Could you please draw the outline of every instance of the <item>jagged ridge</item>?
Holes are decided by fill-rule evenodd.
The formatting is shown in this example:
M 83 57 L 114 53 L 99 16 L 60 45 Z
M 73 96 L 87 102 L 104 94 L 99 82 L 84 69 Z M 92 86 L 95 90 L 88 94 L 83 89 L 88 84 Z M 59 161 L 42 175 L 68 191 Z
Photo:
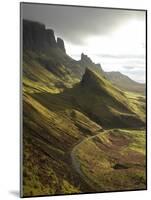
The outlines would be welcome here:
M 50 29 L 46 29 L 45 25 L 38 22 L 31 21 L 27 20 L 23 20 L 23 48 L 26 49 L 31 49 L 35 51 L 48 51 L 50 47 L 51 48 L 59 48 L 65 52 L 66 52 L 65 49 L 64 42 L 61 38 L 57 38 L 57 41 L 56 41 L 54 33 L 54 30 Z

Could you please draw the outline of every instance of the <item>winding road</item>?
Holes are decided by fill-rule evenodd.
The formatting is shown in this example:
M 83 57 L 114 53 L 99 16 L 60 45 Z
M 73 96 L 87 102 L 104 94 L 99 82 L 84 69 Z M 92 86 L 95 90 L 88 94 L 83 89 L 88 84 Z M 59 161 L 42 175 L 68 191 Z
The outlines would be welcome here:
M 86 175 L 82 172 L 81 167 L 79 160 L 76 155 L 76 151 L 80 148 L 81 145 L 89 140 L 90 140 L 103 133 L 107 131 L 102 131 L 104 132 L 100 132 L 95 135 L 91 136 L 87 138 L 85 138 L 80 142 L 76 145 L 74 146 L 70 154 L 71 155 L 72 165 L 75 170 L 86 183 L 91 187 L 92 187 L 92 184 L 90 184 L 90 181 L 87 176 L 84 176 Z

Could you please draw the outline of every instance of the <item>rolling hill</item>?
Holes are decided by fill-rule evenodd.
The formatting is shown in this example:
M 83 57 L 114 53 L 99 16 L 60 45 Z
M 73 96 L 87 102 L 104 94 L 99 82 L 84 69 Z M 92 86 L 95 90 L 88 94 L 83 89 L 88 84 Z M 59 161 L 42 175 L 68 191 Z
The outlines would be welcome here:
M 107 78 L 114 84 L 121 89 L 127 91 L 139 93 L 145 95 L 146 90 L 145 85 L 146 84 L 140 83 L 139 83 L 131 79 L 127 76 L 119 72 L 114 71 L 112 72 L 105 72 L 105 74 L 106 78 Z

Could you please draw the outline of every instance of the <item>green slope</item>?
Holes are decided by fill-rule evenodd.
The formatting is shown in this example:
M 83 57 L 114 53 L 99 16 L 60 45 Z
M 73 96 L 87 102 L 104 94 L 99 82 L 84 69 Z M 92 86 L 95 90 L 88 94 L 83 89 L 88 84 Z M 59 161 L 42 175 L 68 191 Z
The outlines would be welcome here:
M 104 146 L 110 137 L 114 141 L 121 141 L 121 137 L 107 130 L 104 136 L 104 129 L 120 128 L 129 129 L 128 133 L 120 130 L 120 134 L 123 134 L 122 141 L 126 142 L 128 136 L 131 141 L 127 151 L 124 153 L 134 155 L 132 151 L 137 151 L 137 155 L 141 157 L 139 165 L 142 167 L 141 175 L 137 174 L 141 171 L 137 167 L 128 173 L 134 172 L 134 180 L 141 179 L 141 183 L 137 188 L 144 188 L 144 183 L 142 183 L 145 179 L 144 150 L 144 132 L 140 130 L 140 139 L 135 133 L 134 129 L 144 129 L 145 125 L 145 100 L 143 96 L 138 95 L 131 93 L 126 93 L 116 87 L 106 78 L 105 78 L 100 66 L 95 64 L 86 55 L 82 54 L 80 61 L 76 61 L 67 55 L 65 51 L 60 48 L 56 42 L 53 31 L 46 31 L 45 26 L 34 22 L 35 30 L 27 20 L 24 34 L 23 65 L 23 167 L 23 188 L 24 196 L 29 196 L 59 194 L 79 193 L 101 191 L 110 189 L 114 189 L 112 180 L 107 186 L 108 179 L 114 179 L 119 176 L 119 184 L 116 189 L 123 188 L 123 180 L 127 180 L 128 187 L 130 179 L 123 175 L 124 179 L 120 179 L 121 173 L 116 173 L 115 178 L 111 172 L 111 176 L 103 175 L 103 171 L 96 171 L 95 175 L 86 172 L 91 166 L 91 158 L 98 158 L 97 154 L 100 155 L 99 159 L 95 159 L 96 165 L 100 165 L 104 160 L 106 164 L 111 161 L 108 156 L 112 151 L 112 144 L 108 145 L 108 150 L 101 154 Z M 80 144 L 79 152 L 79 162 L 85 165 L 83 172 L 89 176 L 90 180 L 95 180 L 96 176 L 100 173 L 98 187 L 91 186 L 74 168 L 71 157 L 71 152 Z M 86 162 L 81 158 L 81 155 L 87 156 L 87 154 L 92 154 Z M 121 166 L 121 160 L 117 156 L 115 151 L 114 158 L 118 159 L 120 164 L 115 167 Z M 92 142 L 90 148 L 85 146 L 85 141 Z M 98 144 L 99 142 L 100 147 L 99 151 L 95 151 Z M 100 132 L 103 137 L 95 138 Z M 108 169 L 110 172 L 111 166 L 107 164 Z M 48 40 L 48 32 L 51 36 Z M 105 179 L 102 183 L 101 178 Z M 134 188 L 131 184 L 130 189 Z
M 67 109 L 74 109 L 78 110 L 86 115 L 94 121 L 99 124 L 105 128 L 113 128 L 117 127 L 121 128 L 125 128 L 129 127 L 133 128 L 145 126 L 144 119 L 141 118 L 140 113 L 140 107 L 136 110 L 132 107 L 134 107 L 132 103 L 122 91 L 116 88 L 106 79 L 102 76 L 97 75 L 96 73 L 91 71 L 87 69 L 83 77 L 82 81 L 78 84 L 76 84 L 73 88 L 64 90 L 62 93 L 56 94 L 45 93 L 37 94 L 33 94 L 34 98 L 35 98 L 50 110 L 53 109 L 56 111 Z
M 102 128 L 122 127 L 123 128 L 137 128 L 145 125 L 144 124 L 143 119 L 140 118 L 140 109 L 143 113 L 143 109 L 136 105 L 139 104 L 138 98 L 134 100 L 126 97 L 129 95 L 114 87 L 105 79 L 88 70 L 87 70 L 81 82 L 73 87 L 56 94 L 54 91 L 47 91 L 47 88 L 43 91 L 34 92 L 24 91 L 24 147 L 23 145 L 24 153 L 24 188 L 23 186 L 24 196 L 36 195 L 40 195 L 87 192 L 94 192 L 94 187 L 91 187 L 75 170 L 72 165 L 71 160 L 70 153 L 75 145 L 85 138 L 97 134 L 103 130 Z M 132 109 L 135 104 L 136 112 Z M 97 191 L 101 191 L 101 187 L 96 189 Z M 106 186 L 107 191 L 106 183 L 101 183 Z M 119 189 L 122 187 L 120 184 Z
M 81 167 L 81 172 L 90 185 L 98 191 L 115 191 L 137 189 L 146 189 L 146 176 L 145 169 L 146 165 L 145 156 L 146 152 L 145 151 L 145 135 L 144 131 L 126 129 L 128 130 L 118 129 L 112 129 L 114 130 L 109 130 L 92 138 L 88 140 L 84 140 L 83 144 L 80 144 L 74 153 L 77 159 L 77 163 L 79 163 Z M 93 154 L 91 152 L 93 148 Z
M 130 98 L 130 95 L 124 93 L 120 90 L 116 88 L 106 79 L 89 70 L 86 71 L 81 82 L 76 84 L 71 88 L 60 88 L 56 86 L 52 86 L 48 85 L 48 82 L 54 83 L 59 79 L 60 83 L 62 81 L 55 74 L 51 73 L 46 69 L 41 66 L 36 65 L 37 71 L 32 64 L 24 67 L 25 71 L 29 71 L 32 78 L 28 74 L 24 74 L 24 98 L 23 96 L 24 104 L 23 108 L 24 112 L 24 166 L 24 181 L 23 186 L 24 196 L 37 195 L 80 193 L 83 192 L 94 192 L 94 187 L 91 187 L 75 170 L 72 165 L 71 160 L 70 153 L 75 145 L 79 143 L 83 139 L 102 132 L 102 128 L 111 128 L 115 127 L 130 128 L 136 128 L 145 126 L 144 119 L 140 117 L 144 111 L 143 107 L 139 104 L 139 98 Z M 27 88 L 26 80 L 31 81 Z M 33 78 L 37 79 L 36 82 Z
M 91 135 L 95 134 L 95 132 L 102 130 L 102 127 L 92 121 L 86 116 L 78 111 L 70 109 L 63 110 L 58 111 L 54 109 L 52 110 L 45 107 L 30 95 L 24 94 L 24 104 L 23 108 L 24 112 L 24 120 L 23 127 L 24 131 L 23 138 L 24 143 L 23 147 L 24 153 L 24 163 L 23 161 L 24 169 L 23 173 L 24 181 L 23 186 L 24 196 L 37 195 L 59 194 L 68 193 L 75 193 L 83 191 L 91 191 L 91 189 L 76 173 L 72 168 L 70 157 L 70 151 L 73 147 L 73 146 L 84 138 Z
M 40 52 L 36 53 L 32 51 L 26 50 L 24 51 L 23 68 L 23 78 L 24 90 L 29 93 L 35 93 L 44 92 L 57 93 L 61 91 L 65 88 L 72 87 L 73 84 L 79 81 L 79 80 L 71 70 L 68 66 L 68 62 L 70 62 L 70 58 L 63 53 L 60 49 L 49 49 L 49 52 L 45 53 Z

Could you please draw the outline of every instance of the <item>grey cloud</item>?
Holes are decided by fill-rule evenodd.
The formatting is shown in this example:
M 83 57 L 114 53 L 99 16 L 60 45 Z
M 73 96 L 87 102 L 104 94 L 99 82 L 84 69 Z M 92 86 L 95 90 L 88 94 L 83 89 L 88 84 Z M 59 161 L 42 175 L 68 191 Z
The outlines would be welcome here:
M 87 37 L 92 36 L 107 36 L 113 33 L 117 28 L 121 26 L 126 22 L 133 19 L 145 21 L 145 11 L 124 10 L 114 9 L 90 8 L 80 7 L 60 6 L 41 4 L 22 3 L 22 18 L 40 22 L 45 24 L 47 28 L 52 28 L 55 32 L 56 36 L 62 37 L 65 41 L 72 44 L 81 45 L 85 44 Z M 100 63 L 104 60 L 107 64 L 116 65 L 116 63 L 121 66 L 119 71 L 125 71 L 129 76 L 132 71 L 132 76 L 137 79 L 139 76 L 139 80 L 143 80 L 143 71 L 140 72 L 139 68 L 144 69 L 145 65 L 145 55 L 135 55 L 135 51 L 133 55 L 114 55 L 106 54 L 94 55 L 100 59 Z M 80 56 L 81 52 L 79 52 L 79 55 L 73 55 L 77 57 L 77 60 Z M 142 43 L 143 48 L 145 43 Z M 113 59 L 116 62 L 112 63 Z
M 63 37 L 67 41 L 78 44 L 82 44 L 87 36 L 92 35 L 105 35 L 110 33 L 116 29 L 116 27 L 123 23 L 125 21 L 131 19 L 140 18 L 140 20 L 143 20 L 145 16 L 145 11 L 134 11 L 126 10 L 95 8 L 76 7 L 64 6 L 60 6 L 40 4 L 36 4 L 22 3 L 23 13 L 23 18 L 41 22 L 45 24 L 49 28 L 54 29 L 56 33 Z
M 145 55 L 131 54 L 120 54 L 116 55 L 106 54 L 98 54 L 100 55 L 96 55 L 102 57 L 111 58 L 126 59 L 144 59 L 145 57 Z
M 137 65 L 132 65 L 134 66 L 123 66 L 123 69 L 127 70 L 131 70 L 131 72 L 134 71 L 144 71 L 144 65 L 141 66 L 141 67 Z
M 127 70 L 128 68 L 128 70 L 132 70 L 136 68 L 133 66 L 123 66 L 123 68 Z
M 128 55 L 124 54 L 126 55 L 118 55 L 116 56 L 108 54 L 104 54 L 99 56 L 100 60 L 102 59 L 103 61 L 103 58 L 105 62 L 112 64 L 113 62 L 116 63 L 120 64 L 124 68 L 131 70 L 134 68 L 140 69 L 144 69 L 146 64 L 145 59 L 145 55 L 138 55 L 134 54 Z

